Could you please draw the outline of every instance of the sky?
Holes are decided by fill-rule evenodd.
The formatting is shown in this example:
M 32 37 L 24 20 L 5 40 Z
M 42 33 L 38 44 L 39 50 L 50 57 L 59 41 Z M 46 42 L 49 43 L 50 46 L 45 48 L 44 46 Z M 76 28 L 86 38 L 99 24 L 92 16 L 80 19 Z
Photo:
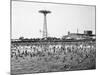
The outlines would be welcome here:
M 47 10 L 51 11 L 51 13 L 47 15 L 47 22 L 48 36 L 53 37 L 59 37 L 59 38 L 63 36 L 63 35 L 67 35 L 68 31 L 70 31 L 72 33 L 77 33 L 77 28 L 79 33 L 83 33 L 85 29 L 86 30 L 92 30 L 94 35 L 95 33 L 95 6 L 87 6 L 77 5 L 57 4 L 45 3 L 29 2 L 13 1 L 12 2 L 12 9 L 11 13 L 12 12 L 11 16 L 12 20 L 11 27 L 11 38 L 13 39 L 17 39 L 22 36 L 25 38 L 41 38 L 42 36 L 42 32 L 39 31 L 43 31 L 43 26 L 44 18 L 43 14 L 42 14 L 37 11 L 42 10 Z

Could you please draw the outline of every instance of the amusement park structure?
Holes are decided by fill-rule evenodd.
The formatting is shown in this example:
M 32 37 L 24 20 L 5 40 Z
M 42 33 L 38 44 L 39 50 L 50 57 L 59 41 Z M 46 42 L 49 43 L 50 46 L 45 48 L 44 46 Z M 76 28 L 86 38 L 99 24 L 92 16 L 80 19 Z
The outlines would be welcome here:
M 50 13 L 51 13 L 51 11 L 45 10 L 39 10 L 39 13 L 42 13 L 44 15 L 44 19 L 43 30 L 43 36 L 42 34 L 43 38 L 47 38 L 48 37 L 47 26 L 47 22 L 46 15 Z

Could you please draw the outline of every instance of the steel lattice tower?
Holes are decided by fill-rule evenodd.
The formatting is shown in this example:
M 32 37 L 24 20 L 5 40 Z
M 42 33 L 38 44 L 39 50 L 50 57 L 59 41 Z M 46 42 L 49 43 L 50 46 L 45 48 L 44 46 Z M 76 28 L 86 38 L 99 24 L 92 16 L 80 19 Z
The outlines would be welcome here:
M 47 22 L 46 15 L 49 13 L 51 13 L 51 11 L 43 10 L 38 11 L 44 15 L 44 19 L 43 30 L 43 38 L 47 38 L 48 37 L 47 26 Z

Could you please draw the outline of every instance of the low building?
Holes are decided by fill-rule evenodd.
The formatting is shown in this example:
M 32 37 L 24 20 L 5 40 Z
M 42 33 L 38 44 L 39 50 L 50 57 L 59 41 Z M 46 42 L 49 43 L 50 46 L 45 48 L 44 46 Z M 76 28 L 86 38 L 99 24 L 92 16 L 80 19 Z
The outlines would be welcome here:
M 91 31 L 84 31 L 83 35 L 82 33 L 72 33 L 68 32 L 68 35 L 65 35 L 61 38 L 66 39 L 78 39 L 76 40 L 81 39 L 91 39 L 95 38 L 95 35 L 91 33 L 93 32 Z

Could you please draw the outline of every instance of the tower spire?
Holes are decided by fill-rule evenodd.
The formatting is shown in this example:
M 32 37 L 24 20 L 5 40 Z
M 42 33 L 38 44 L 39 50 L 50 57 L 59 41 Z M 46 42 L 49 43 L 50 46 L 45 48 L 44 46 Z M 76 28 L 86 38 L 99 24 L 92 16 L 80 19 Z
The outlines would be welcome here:
M 47 38 L 48 37 L 47 26 L 47 22 L 46 15 L 49 13 L 51 13 L 51 11 L 43 10 L 38 11 L 44 15 L 44 19 L 43 30 L 43 38 Z
M 77 27 L 77 29 L 77 35 L 79 32 Z

